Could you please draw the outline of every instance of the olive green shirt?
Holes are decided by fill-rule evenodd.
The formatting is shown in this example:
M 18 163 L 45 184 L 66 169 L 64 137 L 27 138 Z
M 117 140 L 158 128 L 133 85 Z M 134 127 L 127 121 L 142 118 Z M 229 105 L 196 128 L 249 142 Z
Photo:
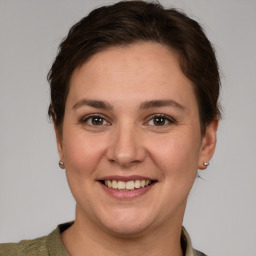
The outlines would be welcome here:
M 18 243 L 10 243 L 0 244 L 0 256 L 70 256 L 62 242 L 60 234 L 65 230 L 73 224 L 71 223 L 67 223 L 59 225 L 53 232 L 46 236 L 31 240 L 23 240 Z M 185 252 L 185 256 L 207 256 L 199 251 L 193 250 L 190 238 L 188 234 L 183 227 L 181 241 L 183 248 Z

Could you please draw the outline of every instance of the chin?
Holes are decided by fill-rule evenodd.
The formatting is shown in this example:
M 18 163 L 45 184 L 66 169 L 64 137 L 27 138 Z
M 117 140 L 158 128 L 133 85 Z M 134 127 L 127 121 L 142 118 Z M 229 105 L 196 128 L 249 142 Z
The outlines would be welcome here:
M 116 224 L 111 226 L 107 226 L 107 228 L 105 224 L 105 229 L 114 236 L 122 237 L 126 238 L 130 237 L 132 238 L 142 236 L 146 231 L 150 225 L 145 225 L 145 223 L 123 223 L 118 223 Z
M 108 218 L 104 218 L 104 224 L 102 221 L 102 226 L 103 226 L 105 230 L 113 235 L 121 237 L 133 237 L 142 235 L 151 227 L 154 218 L 141 213 L 142 212 L 135 214 L 136 213 L 129 211 L 124 212 L 120 214 L 111 214 Z

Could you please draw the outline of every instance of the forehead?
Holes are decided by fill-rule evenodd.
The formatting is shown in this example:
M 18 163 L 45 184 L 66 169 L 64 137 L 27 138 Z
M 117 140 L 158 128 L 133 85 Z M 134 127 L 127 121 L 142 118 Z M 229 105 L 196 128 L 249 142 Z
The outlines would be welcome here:
M 73 72 L 70 85 L 71 86 L 69 96 L 72 98 L 78 98 L 82 95 L 93 97 L 103 97 L 110 96 L 119 98 L 124 96 L 127 100 L 130 96 L 134 100 L 138 97 L 142 97 L 148 100 L 155 98 L 163 98 L 175 96 L 177 100 L 182 100 L 183 97 L 190 94 L 194 97 L 193 87 L 191 81 L 187 79 L 181 70 L 177 54 L 161 44 L 148 42 L 146 43 L 138 43 L 122 47 L 111 47 L 94 55 L 80 67 Z

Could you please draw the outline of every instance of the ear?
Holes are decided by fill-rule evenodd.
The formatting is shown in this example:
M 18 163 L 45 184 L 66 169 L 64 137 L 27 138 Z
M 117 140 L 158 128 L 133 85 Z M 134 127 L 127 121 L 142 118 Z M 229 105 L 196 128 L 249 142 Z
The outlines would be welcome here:
M 62 137 L 62 135 L 59 127 L 56 126 L 56 124 L 54 124 L 55 133 L 56 137 L 57 148 L 59 157 L 60 160 L 64 162 L 63 155 Z
M 216 136 L 219 120 L 217 116 L 211 123 L 206 126 L 206 130 L 204 135 L 203 135 L 201 148 L 200 150 L 198 166 L 199 169 L 206 169 L 207 167 L 208 166 L 203 164 L 205 163 L 209 163 L 209 162 L 213 155 L 215 150 L 217 140 L 217 136 Z

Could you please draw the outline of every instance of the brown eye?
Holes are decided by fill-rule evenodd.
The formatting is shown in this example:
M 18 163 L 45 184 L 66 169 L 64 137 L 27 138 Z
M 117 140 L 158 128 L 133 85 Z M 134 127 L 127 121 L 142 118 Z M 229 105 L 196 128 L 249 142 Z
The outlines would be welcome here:
M 91 117 L 91 124 L 94 125 L 103 125 L 104 123 L 104 119 L 100 117 L 94 116 L 96 117 Z
M 154 117 L 153 120 L 154 125 L 159 126 L 165 125 L 167 120 L 165 119 L 167 118 L 161 117 Z
M 86 124 L 92 126 L 100 126 L 107 125 L 108 123 L 103 117 L 95 115 L 96 116 L 90 116 L 86 117 L 81 120 L 81 123 Z
M 176 123 L 176 121 L 175 120 L 168 116 L 162 115 L 157 115 L 153 116 L 148 122 L 148 125 L 153 126 L 157 126 L 159 127 L 168 125 Z

